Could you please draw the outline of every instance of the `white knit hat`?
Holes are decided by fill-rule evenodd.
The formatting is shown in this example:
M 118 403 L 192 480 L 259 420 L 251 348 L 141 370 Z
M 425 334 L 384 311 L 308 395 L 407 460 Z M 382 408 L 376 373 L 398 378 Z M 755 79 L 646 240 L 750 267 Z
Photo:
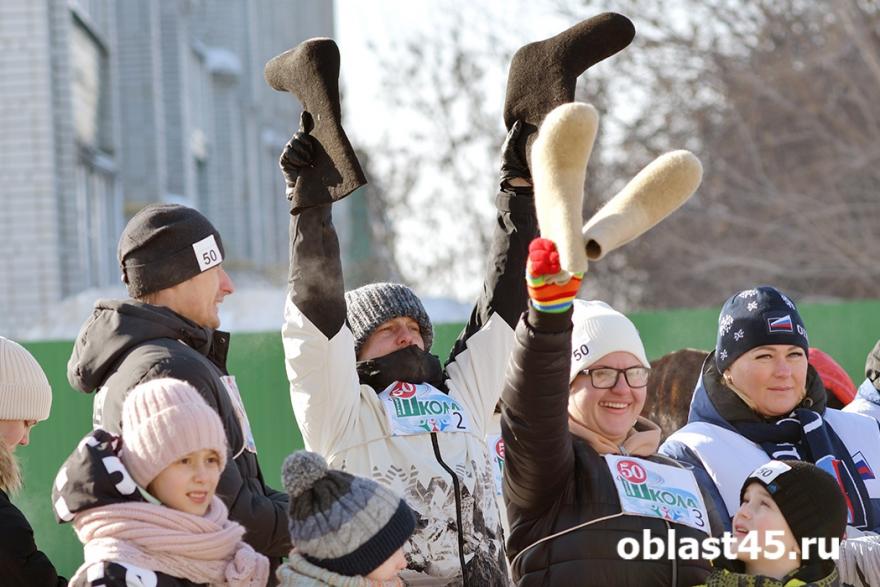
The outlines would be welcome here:
M 651 368 L 640 337 L 634 324 L 625 316 L 601 301 L 588 301 L 576 299 L 573 304 L 574 310 L 572 320 L 573 324 L 570 381 L 573 381 L 579 372 L 589 367 L 604 356 L 617 351 L 630 352 L 646 367 Z
M 0 337 L 0 420 L 45 420 L 49 417 L 52 398 L 51 387 L 44 372 L 34 357 L 19 344 L 4 337 Z
M 122 417 L 122 437 L 123 443 L 120 458 L 135 481 L 145 489 L 163 469 L 189 453 L 204 449 L 214 449 L 220 457 L 220 469 L 225 468 L 227 456 L 227 443 L 224 428 L 218 415 L 189 383 L 170 378 L 150 380 L 135 387 L 124 402 Z

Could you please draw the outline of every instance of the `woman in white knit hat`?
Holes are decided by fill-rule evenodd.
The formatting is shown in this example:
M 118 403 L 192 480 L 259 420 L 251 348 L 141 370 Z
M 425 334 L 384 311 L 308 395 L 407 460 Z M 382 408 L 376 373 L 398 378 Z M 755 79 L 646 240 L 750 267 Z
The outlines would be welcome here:
M 30 430 L 35 424 L 48 418 L 51 405 L 51 388 L 45 374 L 33 356 L 20 345 L 0 336 L 0 575 L 4 586 L 22 586 L 33 587 L 65 585 L 66 581 L 58 576 L 54 567 L 44 553 L 38 550 L 35 543 L 32 529 L 23 513 L 10 502 L 8 492 L 14 492 L 20 488 L 22 483 L 18 464 L 14 452 L 18 445 L 28 445 Z
M 176 379 L 155 379 L 134 388 L 123 405 L 121 439 L 98 428 L 85 437 L 59 471 L 53 490 L 53 503 L 58 522 L 71 522 L 84 547 L 84 563 L 71 580 L 71 586 L 122 587 L 136 583 L 158 587 L 180 587 L 205 584 L 238 587 L 263 587 L 269 579 L 269 561 L 243 541 L 244 527 L 228 519 L 228 509 L 214 493 L 229 452 L 221 419 L 190 384 Z

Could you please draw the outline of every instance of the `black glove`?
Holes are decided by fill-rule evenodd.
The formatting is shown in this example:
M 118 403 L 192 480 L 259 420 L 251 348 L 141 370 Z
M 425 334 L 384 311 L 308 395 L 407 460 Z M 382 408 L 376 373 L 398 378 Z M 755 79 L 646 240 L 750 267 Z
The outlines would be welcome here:
M 294 190 L 301 168 L 314 166 L 315 140 L 309 133 L 315 127 L 311 116 L 308 112 L 302 111 L 299 129 L 285 146 L 279 161 L 286 186 L 286 196 L 289 201 L 294 197 Z
M 531 176 L 528 165 L 526 154 L 526 147 L 527 137 L 522 134 L 523 124 L 521 120 L 516 120 L 511 127 L 502 146 L 501 153 L 501 184 L 503 188 L 509 180 L 516 178 L 520 178 L 531 181 Z

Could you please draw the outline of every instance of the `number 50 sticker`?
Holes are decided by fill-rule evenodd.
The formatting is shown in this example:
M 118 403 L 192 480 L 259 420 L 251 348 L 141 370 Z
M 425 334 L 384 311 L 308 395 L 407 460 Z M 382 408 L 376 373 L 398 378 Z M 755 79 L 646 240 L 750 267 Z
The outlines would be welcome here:
M 223 260 L 219 247 L 216 242 L 214 235 L 209 236 L 197 242 L 192 245 L 196 256 L 197 261 L 201 271 L 204 271 L 220 264 Z
M 637 484 L 644 483 L 647 479 L 647 474 L 644 468 L 637 462 L 629 460 L 623 460 L 617 463 L 617 468 L 622 477 L 631 483 Z

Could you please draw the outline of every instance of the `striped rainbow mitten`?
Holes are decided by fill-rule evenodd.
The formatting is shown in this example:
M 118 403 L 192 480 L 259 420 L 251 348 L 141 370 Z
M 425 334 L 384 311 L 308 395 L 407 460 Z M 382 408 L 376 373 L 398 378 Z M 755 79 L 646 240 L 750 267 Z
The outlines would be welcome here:
M 526 279 L 528 291 L 532 306 L 538 311 L 550 313 L 562 313 L 570 308 L 577 294 L 583 277 L 583 273 L 570 273 L 561 269 L 559 259 L 559 254 L 553 241 L 539 237 L 534 239 L 529 246 L 529 254 L 526 271 Z

